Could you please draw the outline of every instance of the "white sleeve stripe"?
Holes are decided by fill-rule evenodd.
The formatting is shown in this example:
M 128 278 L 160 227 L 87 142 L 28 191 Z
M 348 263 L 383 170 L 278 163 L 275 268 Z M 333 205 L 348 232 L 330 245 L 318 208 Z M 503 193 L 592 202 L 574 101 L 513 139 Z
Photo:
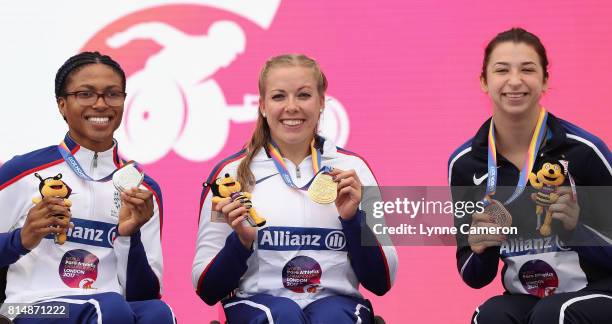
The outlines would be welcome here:
M 587 295 L 570 299 L 564 303 L 560 309 L 559 322 L 559 324 L 564 324 L 565 314 L 565 310 L 574 303 L 577 302 L 590 299 L 597 298 L 605 298 L 612 299 L 612 296 L 610 296 L 602 294 L 593 294 L 591 295 Z
M 610 174 L 612 175 L 612 168 L 609 162 L 595 144 L 588 140 L 584 138 L 571 134 L 567 134 L 567 137 L 576 140 L 585 144 L 595 151 L 597 155 L 601 160 L 606 167 Z
M 462 156 L 467 153 L 471 151 L 471 146 L 469 146 L 456 155 L 451 161 L 449 165 L 448 175 L 448 179 L 449 187 L 451 184 L 452 170 L 455 162 Z
M 72 304 L 82 305 L 88 303 L 92 304 L 96 310 L 97 320 L 97 324 L 101 324 L 103 323 L 101 307 L 98 301 L 92 298 L 93 299 L 82 300 L 78 299 L 58 298 L 54 298 L 56 299 L 52 299 L 41 301 L 40 303 L 56 302 L 60 302 Z
M 463 265 L 460 271 L 460 274 L 463 279 L 463 274 L 465 269 L 467 265 L 470 261 L 473 256 L 474 256 L 474 252 L 472 252 L 466 261 Z
M 245 304 L 258 309 L 262 310 L 266 315 L 267 319 L 270 324 L 274 324 L 273 315 L 272 317 L 271 311 L 268 307 L 262 304 L 256 303 L 252 301 L 248 300 L 241 300 L 235 302 L 229 303 L 224 305 L 223 308 L 228 308 L 238 304 Z
M 607 243 L 611 245 L 612 245 L 612 240 L 604 235 L 597 231 L 593 228 L 585 224 L 581 224 L 585 227 L 594 233 Z

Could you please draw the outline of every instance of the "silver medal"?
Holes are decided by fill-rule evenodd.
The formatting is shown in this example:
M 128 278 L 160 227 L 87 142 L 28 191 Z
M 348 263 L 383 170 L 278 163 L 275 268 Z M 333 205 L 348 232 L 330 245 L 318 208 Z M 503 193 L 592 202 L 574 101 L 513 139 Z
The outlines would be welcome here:
M 125 165 L 116 171 L 113 175 L 112 180 L 115 187 L 118 191 L 122 192 L 131 188 L 135 187 L 139 187 L 142 182 L 144 178 L 144 174 L 137 170 L 133 163 L 130 163 Z

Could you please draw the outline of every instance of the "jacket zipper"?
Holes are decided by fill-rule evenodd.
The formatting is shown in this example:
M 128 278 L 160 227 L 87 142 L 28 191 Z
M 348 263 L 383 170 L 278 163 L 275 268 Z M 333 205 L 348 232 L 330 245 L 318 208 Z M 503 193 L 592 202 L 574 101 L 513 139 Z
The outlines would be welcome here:
M 90 217 L 94 218 L 96 197 L 94 188 L 95 182 L 96 181 L 86 181 L 89 183 L 90 193 L 90 197 L 91 201 L 90 204 Z M 94 155 L 92 161 L 92 166 L 90 172 L 90 177 L 95 179 L 95 168 L 97 168 L 98 161 L 98 153 L 94 151 Z

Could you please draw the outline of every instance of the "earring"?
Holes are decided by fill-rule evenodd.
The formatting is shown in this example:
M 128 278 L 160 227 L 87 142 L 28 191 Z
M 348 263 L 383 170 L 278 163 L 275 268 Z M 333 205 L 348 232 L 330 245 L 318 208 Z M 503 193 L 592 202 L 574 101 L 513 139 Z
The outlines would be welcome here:
M 321 107 L 319 111 L 321 112 L 319 113 L 323 113 L 323 109 Z
M 263 118 L 266 118 L 266 114 L 267 113 L 263 112 L 262 113 Z

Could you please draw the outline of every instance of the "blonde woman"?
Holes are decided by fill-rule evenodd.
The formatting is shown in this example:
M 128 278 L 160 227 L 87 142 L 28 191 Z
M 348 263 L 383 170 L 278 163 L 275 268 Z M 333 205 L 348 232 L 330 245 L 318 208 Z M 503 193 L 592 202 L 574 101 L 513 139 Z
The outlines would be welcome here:
M 218 164 L 208 177 L 208 183 L 225 176 L 236 178 L 252 193 L 253 208 L 266 219 L 265 227 L 252 227 L 247 224 L 248 211 L 241 201 L 225 200 L 213 206 L 211 191 L 206 187 L 202 195 L 198 240 L 192 276 L 198 294 L 209 306 L 221 301 L 230 323 L 307 323 L 311 322 L 368 323 L 372 322 L 372 305 L 358 292 L 359 284 L 378 295 L 383 295 L 390 289 L 396 272 L 397 256 L 393 246 L 360 244 L 362 231 L 374 238 L 365 225 L 365 214 L 359 207 L 362 197 L 362 186 L 377 186 L 375 178 L 364 160 L 356 155 L 337 147 L 327 139 L 317 135 L 317 127 L 324 108 L 327 80 L 316 61 L 304 55 L 281 55 L 267 61 L 261 72 L 259 82 L 259 114 L 256 128 L 246 148 Z M 335 201 L 313 201 L 306 191 L 307 184 L 316 176 L 325 177 L 334 184 Z

